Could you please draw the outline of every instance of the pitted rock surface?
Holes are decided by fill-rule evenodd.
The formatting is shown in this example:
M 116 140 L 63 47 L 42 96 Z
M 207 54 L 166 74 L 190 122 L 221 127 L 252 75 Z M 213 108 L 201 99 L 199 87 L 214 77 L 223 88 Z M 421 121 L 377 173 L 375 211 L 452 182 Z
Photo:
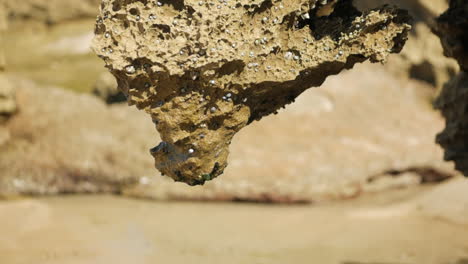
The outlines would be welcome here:
M 201 184 L 220 175 L 227 165 L 228 147 L 234 135 L 247 124 L 273 113 L 291 102 L 306 89 L 321 85 L 326 78 L 363 61 L 384 62 L 389 54 L 399 52 L 405 43 L 410 26 L 407 12 L 388 6 L 362 13 L 353 7 L 350 0 L 337 1 L 291 0 L 248 0 L 211 2 L 190 0 L 164 1 L 143 1 L 103 0 L 95 31 L 94 49 L 117 79 L 120 88 L 128 98 L 128 102 L 150 114 L 163 141 L 151 151 L 159 170 L 174 179 L 192 185 Z
M 439 108 L 446 119 L 446 128 L 437 136 L 437 141 L 445 150 L 445 159 L 455 161 L 456 167 L 468 177 L 468 2 L 461 0 L 451 0 L 449 9 L 437 19 L 437 25 L 434 30 L 436 34 L 440 37 L 446 56 L 455 58 L 463 71 L 452 80 L 445 85 L 436 103 L 436 107 Z

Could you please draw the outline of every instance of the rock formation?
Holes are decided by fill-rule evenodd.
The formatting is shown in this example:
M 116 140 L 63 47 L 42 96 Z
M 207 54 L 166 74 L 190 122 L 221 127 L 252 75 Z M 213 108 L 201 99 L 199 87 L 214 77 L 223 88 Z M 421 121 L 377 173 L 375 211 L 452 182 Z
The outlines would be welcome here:
M 94 49 L 117 79 L 120 88 L 128 98 L 128 102 L 149 113 L 163 141 L 151 151 L 159 170 L 174 179 L 192 185 L 201 184 L 220 175 L 227 166 L 228 147 L 234 135 L 251 122 L 273 113 L 291 102 L 306 89 L 321 85 L 326 78 L 363 61 L 384 62 L 389 54 L 400 52 L 405 42 L 410 26 L 407 12 L 388 6 L 362 13 L 353 7 L 351 0 L 334 1 L 296 0 L 285 1 L 253 0 L 209 2 L 203 1 L 139 1 L 103 0 L 95 31 Z
M 433 30 L 440 38 L 445 51 L 445 55 L 456 59 L 460 66 L 461 72 L 452 80 L 446 84 L 439 97 L 436 103 L 436 107 L 439 108 L 446 119 L 446 127 L 444 131 L 438 135 L 437 142 L 445 148 L 445 159 L 455 161 L 457 169 L 458 169 L 468 176 L 468 2 L 461 0 L 451 0 L 449 9 L 437 19 L 437 25 Z
M 147 175 L 152 169 L 152 160 L 145 152 L 151 145 L 146 142 L 152 127 L 148 117 L 140 115 L 136 109 L 131 109 L 124 105 L 116 107 L 106 105 L 95 96 L 75 93 L 61 89 L 39 86 L 33 82 L 11 76 L 11 82 L 16 91 L 17 102 L 20 110 L 7 123 L 0 127 L 0 196 L 14 196 L 20 194 L 49 195 L 63 193 L 118 193 L 123 186 L 138 183 L 139 178 Z M 131 134 L 134 127 L 138 127 L 145 136 L 128 141 L 126 137 Z M 2 128 L 7 134 L 2 142 Z

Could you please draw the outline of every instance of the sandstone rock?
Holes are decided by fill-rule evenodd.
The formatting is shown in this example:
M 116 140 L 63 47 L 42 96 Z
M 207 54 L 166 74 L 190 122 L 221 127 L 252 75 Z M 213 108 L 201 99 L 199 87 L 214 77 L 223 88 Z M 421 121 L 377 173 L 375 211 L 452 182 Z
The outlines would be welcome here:
M 117 88 L 117 83 L 114 76 L 109 73 L 104 73 L 100 75 L 93 88 L 93 94 L 105 101 L 108 104 L 126 102 L 126 98 L 124 94 Z
M 182 181 L 190 185 L 202 184 L 222 174 L 227 165 L 228 147 L 234 135 L 248 124 L 272 113 L 289 103 L 308 88 L 321 85 L 326 78 L 363 61 L 384 62 L 389 54 L 399 52 L 403 46 L 410 28 L 408 24 L 409 18 L 406 12 L 388 6 L 361 14 L 352 5 L 352 1 L 267 1 L 261 0 L 228 2 L 217 4 L 201 1 L 190 1 L 130 2 L 119 0 L 103 0 L 101 7 L 101 14 L 96 23 L 94 49 L 118 80 L 119 87 L 127 96 L 129 102 L 150 114 L 164 141 L 151 150 L 159 170 L 177 181 Z
M 128 136 L 134 133 L 137 126 L 141 134 L 154 129 L 148 119 L 125 106 L 117 107 L 109 107 L 94 96 L 75 94 L 64 90 L 38 86 L 29 81 L 14 79 L 17 90 L 17 100 L 21 110 L 8 121 L 4 126 L 8 134 L 0 148 L 0 195 L 7 196 L 22 194 L 92 193 L 118 193 L 123 186 L 138 182 L 140 177 L 148 176 L 147 172 L 152 170 L 151 158 L 147 154 L 149 133 L 129 141 Z
M 453 57 L 457 60 L 460 65 L 462 72 L 456 77 L 445 85 L 435 105 L 439 108 L 446 119 L 446 129 L 438 135 L 437 142 L 445 148 L 445 158 L 448 160 L 454 160 L 457 168 L 468 176 L 468 2 L 464 1 L 451 0 L 449 9 L 437 19 L 437 25 L 434 30 L 436 34 L 440 37 L 446 55 Z

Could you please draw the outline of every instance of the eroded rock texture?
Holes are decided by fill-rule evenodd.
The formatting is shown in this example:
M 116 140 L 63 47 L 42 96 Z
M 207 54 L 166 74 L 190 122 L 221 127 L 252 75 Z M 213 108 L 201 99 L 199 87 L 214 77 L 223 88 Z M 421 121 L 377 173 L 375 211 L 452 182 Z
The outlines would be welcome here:
M 228 147 L 234 134 L 251 122 L 273 113 L 291 102 L 306 89 L 321 85 L 326 78 L 363 61 L 384 62 L 389 54 L 399 52 L 404 44 L 409 28 L 409 15 L 404 11 L 388 6 L 362 14 L 352 6 L 352 1 L 278 0 L 228 0 L 213 2 L 188 0 L 166 1 L 141 1 L 103 0 L 95 31 L 94 49 L 117 79 L 120 88 L 128 98 L 128 102 L 149 113 L 161 135 L 162 143 L 151 150 L 159 170 L 177 181 L 182 181 L 192 185 L 201 184 L 220 175 L 227 165 Z
M 437 19 L 437 25 L 434 31 L 440 37 L 446 56 L 452 57 L 456 59 L 460 65 L 462 72 L 452 80 L 446 84 L 441 94 L 436 103 L 436 105 L 442 112 L 446 120 L 446 127 L 444 131 L 438 135 L 437 142 L 445 148 L 445 159 L 455 161 L 457 169 L 468 175 L 468 2 L 461 0 L 451 0 L 449 9 Z

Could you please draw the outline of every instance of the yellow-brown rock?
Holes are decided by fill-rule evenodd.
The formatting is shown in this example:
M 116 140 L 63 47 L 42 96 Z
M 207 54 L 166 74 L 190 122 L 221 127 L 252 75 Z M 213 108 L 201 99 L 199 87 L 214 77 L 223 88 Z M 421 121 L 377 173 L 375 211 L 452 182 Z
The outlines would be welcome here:
M 174 179 L 192 185 L 201 184 L 220 175 L 227 165 L 228 147 L 234 135 L 242 128 L 254 121 L 273 113 L 291 102 L 304 91 L 311 87 L 320 86 L 326 78 L 363 61 L 384 62 L 389 54 L 399 52 L 403 47 L 410 27 L 408 23 L 410 19 L 405 11 L 387 6 L 363 13 L 352 7 L 352 1 L 278 0 L 227 0 L 212 2 L 188 0 L 166 1 L 139 1 L 103 0 L 95 31 L 94 49 L 117 79 L 120 88 L 128 98 L 128 102 L 150 114 L 163 141 L 151 151 L 159 170 Z

